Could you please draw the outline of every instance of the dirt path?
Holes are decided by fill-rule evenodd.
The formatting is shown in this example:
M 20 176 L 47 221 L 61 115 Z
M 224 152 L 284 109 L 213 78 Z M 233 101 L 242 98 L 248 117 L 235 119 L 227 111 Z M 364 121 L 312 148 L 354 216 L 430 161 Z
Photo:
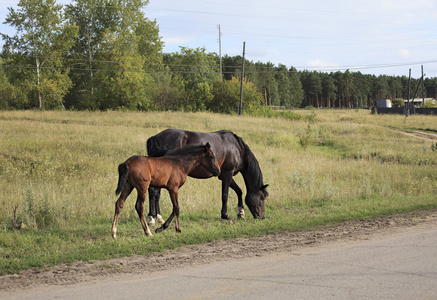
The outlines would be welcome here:
M 394 130 L 396 131 L 412 137 L 413 137 L 426 140 L 428 141 L 435 142 L 437 141 L 437 134 L 427 132 L 419 131 L 409 131 L 409 132 L 398 130 Z
M 24 271 L 19 274 L 0 276 L 0 290 L 9 291 L 48 285 L 70 285 L 82 282 L 97 281 L 123 273 L 137 274 L 212 262 L 223 261 L 253 256 L 261 256 L 272 253 L 299 251 L 304 251 L 310 247 L 324 245 L 332 247 L 348 241 L 360 241 L 384 235 L 399 234 L 406 230 L 410 231 L 417 225 L 437 224 L 437 209 L 428 211 L 419 211 L 369 220 L 349 221 L 333 227 L 325 227 L 312 231 L 288 232 L 255 238 L 242 238 L 231 240 L 223 240 L 191 246 L 187 246 L 161 254 L 114 259 L 105 261 L 77 262 L 71 265 L 61 265 L 46 269 L 33 269 Z

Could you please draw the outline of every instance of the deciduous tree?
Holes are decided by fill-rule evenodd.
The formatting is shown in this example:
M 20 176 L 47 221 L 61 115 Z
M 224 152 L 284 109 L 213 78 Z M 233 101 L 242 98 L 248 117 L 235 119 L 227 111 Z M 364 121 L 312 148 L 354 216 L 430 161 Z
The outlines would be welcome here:
M 31 94 L 35 94 L 38 102 L 38 106 L 41 110 L 45 104 L 49 109 L 62 104 L 63 98 L 72 84 L 68 77 L 68 71 L 65 67 L 65 57 L 73 45 L 77 34 L 77 27 L 65 21 L 63 13 L 62 6 L 57 4 L 54 0 L 20 0 L 17 9 L 9 8 L 9 13 L 5 22 L 16 29 L 16 34 L 12 36 L 3 35 L 11 57 L 11 62 L 32 70 L 32 72 L 18 70 L 20 73 L 21 81 L 27 80 L 31 85 L 30 90 Z

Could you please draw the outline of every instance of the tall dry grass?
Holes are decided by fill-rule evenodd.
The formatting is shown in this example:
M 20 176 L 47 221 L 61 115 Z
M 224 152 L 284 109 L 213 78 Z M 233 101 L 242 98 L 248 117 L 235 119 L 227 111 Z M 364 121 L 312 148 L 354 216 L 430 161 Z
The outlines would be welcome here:
M 421 202 L 425 205 L 437 205 L 437 152 L 433 151 L 433 142 L 403 135 L 399 130 L 437 130 L 437 118 L 432 116 L 388 116 L 372 115 L 366 110 L 322 110 L 318 111 L 296 111 L 301 115 L 310 117 L 293 121 L 282 118 L 267 118 L 198 113 L 151 112 L 147 113 L 127 112 L 59 112 L 7 111 L 0 112 L 0 224 L 3 229 L 11 225 L 16 207 L 16 220 L 34 228 L 61 227 L 93 222 L 97 219 L 109 220 L 113 217 L 115 199 L 114 190 L 118 178 L 117 165 L 133 154 L 146 154 L 146 138 L 170 127 L 199 131 L 231 130 L 244 139 L 259 160 L 270 195 L 266 201 L 267 213 L 289 212 L 294 214 L 311 212 L 320 213 L 327 209 L 347 214 L 361 207 L 374 206 L 396 210 L 396 204 L 402 210 Z M 216 180 L 189 180 L 181 190 L 181 215 L 191 219 L 208 218 L 218 219 L 220 215 L 220 182 Z M 121 217 L 128 220 L 137 218 L 134 208 L 135 195 L 131 195 Z M 170 213 L 170 199 L 164 191 L 162 202 L 165 216 Z M 230 191 L 229 210 L 236 207 L 236 196 Z M 245 190 L 242 178 L 239 174 L 235 179 Z

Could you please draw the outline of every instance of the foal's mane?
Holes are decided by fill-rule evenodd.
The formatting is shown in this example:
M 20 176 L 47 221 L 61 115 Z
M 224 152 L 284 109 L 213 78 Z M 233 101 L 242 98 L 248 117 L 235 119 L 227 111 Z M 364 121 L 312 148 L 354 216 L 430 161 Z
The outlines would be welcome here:
M 200 154 L 198 152 L 204 151 L 205 147 L 205 145 L 201 145 L 198 144 L 194 145 L 187 145 L 180 148 L 175 148 L 170 150 L 165 153 L 165 156 L 177 156 L 191 154 L 196 155 Z

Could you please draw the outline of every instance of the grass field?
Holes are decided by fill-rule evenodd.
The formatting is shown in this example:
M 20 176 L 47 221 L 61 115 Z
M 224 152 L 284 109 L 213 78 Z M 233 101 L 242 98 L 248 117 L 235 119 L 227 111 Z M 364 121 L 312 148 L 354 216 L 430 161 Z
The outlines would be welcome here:
M 434 141 L 408 136 L 402 132 L 418 131 L 437 133 L 437 116 L 409 116 L 371 115 L 368 110 L 303 110 L 271 117 L 238 116 L 203 113 L 152 112 L 148 113 L 124 112 L 66 112 L 0 111 L 0 274 L 14 273 L 27 268 L 48 266 L 61 263 L 150 253 L 211 240 L 265 235 L 278 232 L 302 230 L 352 219 L 370 218 L 395 213 L 437 207 L 437 145 Z M 245 220 L 236 219 L 236 195 L 231 190 L 228 210 L 233 218 L 232 222 L 220 220 L 221 198 L 221 183 L 218 179 L 201 180 L 189 179 L 179 192 L 182 234 L 177 234 L 172 226 L 167 230 L 150 238 L 144 235 L 134 207 L 136 191 L 129 197 L 120 217 L 116 241 L 110 235 L 116 197 L 114 193 L 118 177 L 117 166 L 133 154 L 146 154 L 146 138 L 170 127 L 206 132 L 227 129 L 236 133 L 248 144 L 259 161 L 269 193 L 266 203 L 266 220 L 253 220 L 247 208 Z M 164 219 L 171 213 L 171 204 L 167 192 L 163 191 L 161 203 Z M 236 175 L 236 182 L 245 189 L 241 175 Z

